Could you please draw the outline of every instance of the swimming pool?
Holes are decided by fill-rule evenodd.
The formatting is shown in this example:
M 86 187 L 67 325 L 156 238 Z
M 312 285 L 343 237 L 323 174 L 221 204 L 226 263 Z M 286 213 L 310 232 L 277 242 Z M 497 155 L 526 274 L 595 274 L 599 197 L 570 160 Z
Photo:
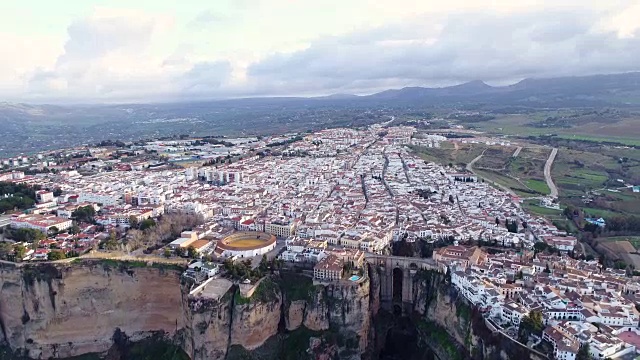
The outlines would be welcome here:
M 355 275 L 354 275 L 350 277 L 349 280 L 354 281 L 354 282 L 359 280 L 360 278 L 359 276 Z

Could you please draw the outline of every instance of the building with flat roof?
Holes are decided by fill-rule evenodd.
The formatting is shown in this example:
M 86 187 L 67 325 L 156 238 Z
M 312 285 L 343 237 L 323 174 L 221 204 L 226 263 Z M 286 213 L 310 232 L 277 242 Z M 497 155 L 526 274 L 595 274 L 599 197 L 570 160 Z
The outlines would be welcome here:
M 186 248 L 190 246 L 195 243 L 198 239 L 197 233 L 193 231 L 184 231 L 181 233 L 181 237 L 173 241 L 169 244 L 169 247 L 174 250 L 181 248 Z

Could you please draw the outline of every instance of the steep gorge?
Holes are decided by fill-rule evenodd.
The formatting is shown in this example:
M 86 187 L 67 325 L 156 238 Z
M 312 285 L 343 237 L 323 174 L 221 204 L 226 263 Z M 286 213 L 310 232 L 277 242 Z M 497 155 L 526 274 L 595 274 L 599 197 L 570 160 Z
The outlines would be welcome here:
M 183 357 L 158 355 L 147 359 L 237 360 L 242 359 L 270 360 L 335 359 L 433 359 L 432 349 L 440 360 L 459 359 L 507 359 L 516 354 L 523 359 L 535 357 L 488 330 L 481 316 L 459 299 L 444 274 L 433 271 L 422 271 L 414 278 L 413 305 L 403 314 L 393 314 L 388 304 L 380 303 L 380 273 L 373 267 L 361 281 L 314 284 L 310 278 L 299 274 L 285 273 L 264 278 L 250 298 L 243 298 L 236 285 L 218 299 L 188 295 L 189 286 L 180 280 L 181 269 L 143 263 L 101 262 L 82 262 L 17 266 L 6 264 L 0 265 L 0 324 L 2 345 L 13 354 L 9 359 L 26 358 L 37 359 L 64 358 L 91 353 L 97 358 L 120 359 L 134 358 L 128 348 L 131 344 L 153 340 L 153 346 L 135 350 L 145 354 L 163 343 L 183 349 Z
M 277 343 L 276 349 L 269 350 L 276 360 L 285 352 L 307 352 L 312 336 L 317 336 L 316 350 L 334 352 L 344 358 L 358 358 L 367 348 L 370 323 L 369 308 L 369 281 L 314 286 L 306 276 L 292 274 L 287 278 L 276 276 L 266 278 L 249 299 L 243 298 L 235 286 L 218 300 L 188 296 L 188 285 L 181 283 L 180 269 L 135 262 L 83 261 L 60 264 L 44 264 L 19 266 L 3 263 L 0 267 L 0 327 L 2 331 L 1 345 L 12 352 L 11 358 L 30 358 L 34 359 L 65 358 L 89 353 L 104 356 L 124 353 L 113 349 L 127 343 L 153 338 L 177 345 L 192 359 L 226 359 L 238 353 L 259 351 L 266 345 Z M 295 350 L 288 344 L 294 337 L 296 344 Z

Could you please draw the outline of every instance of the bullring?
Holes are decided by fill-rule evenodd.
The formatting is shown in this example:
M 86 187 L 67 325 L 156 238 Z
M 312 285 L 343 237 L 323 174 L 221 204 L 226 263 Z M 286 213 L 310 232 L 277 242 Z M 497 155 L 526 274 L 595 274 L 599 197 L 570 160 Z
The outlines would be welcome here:
M 236 256 L 241 257 L 251 257 L 263 255 L 274 249 L 276 245 L 276 236 L 262 232 L 248 232 L 237 232 L 230 235 L 219 241 L 216 248 L 223 250 L 222 255 L 226 257 Z

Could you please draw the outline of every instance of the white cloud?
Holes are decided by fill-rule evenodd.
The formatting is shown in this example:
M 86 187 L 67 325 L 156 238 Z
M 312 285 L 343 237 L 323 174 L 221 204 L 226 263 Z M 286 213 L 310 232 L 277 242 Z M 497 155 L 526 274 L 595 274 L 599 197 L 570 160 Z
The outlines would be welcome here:
M 312 95 L 336 92 L 369 92 L 387 87 L 443 85 L 478 79 L 499 83 L 530 77 L 584 74 L 640 70 L 636 64 L 640 54 L 640 2 L 627 0 L 597 1 L 578 1 L 498 0 L 487 3 L 461 0 L 440 1 L 406 0 L 351 1 L 329 0 L 321 2 L 280 0 L 244 0 L 214 3 L 215 7 L 192 12 L 183 16 L 137 10 L 97 8 L 87 16 L 75 18 L 60 35 L 9 34 L 0 32 L 0 50 L 7 55 L 0 58 L 0 95 L 25 101 L 140 101 L 261 95 Z

